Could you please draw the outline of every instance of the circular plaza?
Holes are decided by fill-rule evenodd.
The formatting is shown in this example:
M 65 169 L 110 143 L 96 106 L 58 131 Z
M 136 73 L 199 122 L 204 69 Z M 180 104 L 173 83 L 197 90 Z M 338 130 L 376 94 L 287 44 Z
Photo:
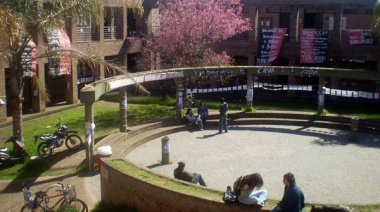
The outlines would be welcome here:
M 228 133 L 218 134 L 218 129 L 214 126 L 209 128 L 206 123 L 203 132 L 191 127 L 187 130 L 167 135 L 170 143 L 170 164 L 161 165 L 162 154 L 161 139 L 155 139 L 141 145 L 125 156 L 126 159 L 140 166 L 148 168 L 153 172 L 174 178 L 173 171 L 177 166 L 177 162 L 186 161 L 186 171 L 201 173 L 209 188 L 223 191 L 239 176 L 255 172 L 260 172 L 265 182 L 263 188 L 268 191 L 268 199 L 281 199 L 283 192 L 282 175 L 287 172 L 291 172 L 295 174 L 297 185 L 303 189 L 307 203 L 336 204 L 380 204 L 380 167 L 378 163 L 380 159 L 380 135 L 357 133 L 357 141 L 350 141 L 350 131 L 304 126 L 272 125 L 230 125 Z

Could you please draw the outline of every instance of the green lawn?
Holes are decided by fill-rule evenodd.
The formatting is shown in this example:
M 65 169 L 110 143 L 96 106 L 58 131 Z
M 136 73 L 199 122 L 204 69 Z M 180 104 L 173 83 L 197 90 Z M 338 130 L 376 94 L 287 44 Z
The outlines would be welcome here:
M 27 148 L 27 152 L 32 156 L 37 154 L 37 147 L 39 143 L 34 144 L 34 136 L 54 132 L 59 119 L 71 129 L 79 131 L 79 135 L 84 139 L 85 132 L 84 119 L 84 107 L 81 106 L 51 115 L 29 121 L 23 122 L 24 130 L 24 140 Z M 175 101 L 174 94 L 163 94 L 148 96 L 143 96 L 128 94 L 127 125 L 132 126 L 147 121 L 165 117 L 175 117 Z M 111 95 L 108 99 L 99 101 L 94 104 L 94 117 L 96 126 L 95 131 L 95 139 L 100 138 L 111 133 L 118 132 L 119 128 L 119 104 L 114 96 Z M 257 110 L 276 110 L 317 112 L 317 108 L 316 103 L 312 100 L 287 99 L 275 98 L 255 98 L 253 102 L 253 107 Z M 380 120 L 380 111 L 378 105 L 363 103 L 326 102 L 326 108 L 329 113 L 348 115 L 352 115 Z M 43 175 L 58 175 L 63 173 L 52 173 L 46 172 L 51 165 L 49 160 L 40 162 L 39 166 L 29 163 L 19 164 L 9 167 L 0 167 L 0 179 L 9 179 L 31 177 Z M 199 102 L 203 99 L 210 109 L 218 110 L 219 104 L 219 100 L 222 94 L 218 93 L 211 94 L 201 94 L 195 95 Z M 241 110 L 245 108 L 245 102 L 238 102 L 228 101 L 232 98 L 231 94 L 224 94 L 224 96 L 229 104 L 229 110 Z M 5 141 L 12 133 L 11 127 L 0 128 L 0 139 Z

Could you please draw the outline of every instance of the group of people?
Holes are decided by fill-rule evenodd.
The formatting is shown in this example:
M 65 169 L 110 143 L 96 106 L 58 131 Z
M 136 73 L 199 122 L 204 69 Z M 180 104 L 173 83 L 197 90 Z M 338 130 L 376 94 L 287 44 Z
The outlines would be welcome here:
M 208 108 L 204 101 L 201 101 L 200 105 L 198 107 L 197 111 L 198 115 L 194 115 L 191 108 L 188 108 L 186 112 L 186 117 L 191 124 L 199 125 L 198 126 L 199 130 L 203 130 L 203 125 L 206 121 L 207 117 L 209 113 Z M 228 132 L 227 117 L 228 108 L 228 104 L 226 103 L 224 98 L 220 98 L 219 117 L 219 133 L 221 134 L 223 130 L 227 133 Z
M 261 207 L 264 205 L 267 195 L 267 191 L 264 189 L 262 189 L 264 182 L 261 175 L 258 173 L 255 173 L 243 176 L 240 176 L 233 184 L 233 191 L 232 191 L 236 198 L 234 198 L 234 203 L 239 203 L 249 205 L 257 205 Z M 295 178 L 292 173 L 288 172 L 283 177 L 284 189 L 284 193 L 281 201 L 276 206 L 271 209 L 271 212 L 299 212 L 302 210 L 304 198 L 301 190 L 297 187 Z M 201 185 L 206 187 L 206 184 L 201 174 L 197 173 L 191 173 L 185 170 L 185 163 L 181 161 L 182 162 L 178 162 L 178 167 L 174 171 L 174 177 L 177 179 Z

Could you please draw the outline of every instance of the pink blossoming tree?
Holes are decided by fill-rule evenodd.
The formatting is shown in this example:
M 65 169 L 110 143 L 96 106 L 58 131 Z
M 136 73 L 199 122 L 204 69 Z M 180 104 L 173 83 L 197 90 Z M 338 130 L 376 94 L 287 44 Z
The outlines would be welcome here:
M 232 57 L 225 52 L 214 52 L 215 45 L 237 34 L 251 29 L 249 19 L 242 17 L 242 5 L 239 0 L 166 0 L 158 3 L 159 11 L 160 26 L 151 37 L 147 38 L 142 57 L 138 60 L 139 70 L 146 70 L 155 69 L 150 66 L 153 57 L 159 56 L 160 68 L 185 67 L 210 66 L 230 65 L 232 61 Z

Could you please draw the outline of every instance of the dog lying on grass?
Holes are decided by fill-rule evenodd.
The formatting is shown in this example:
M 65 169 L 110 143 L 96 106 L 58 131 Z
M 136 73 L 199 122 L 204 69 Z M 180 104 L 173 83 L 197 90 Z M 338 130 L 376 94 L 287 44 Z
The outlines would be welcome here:
M 333 207 L 335 206 L 312 206 L 311 210 L 309 211 L 312 212 L 351 212 L 354 210 L 352 209 L 351 211 L 349 207 L 345 206 Z

